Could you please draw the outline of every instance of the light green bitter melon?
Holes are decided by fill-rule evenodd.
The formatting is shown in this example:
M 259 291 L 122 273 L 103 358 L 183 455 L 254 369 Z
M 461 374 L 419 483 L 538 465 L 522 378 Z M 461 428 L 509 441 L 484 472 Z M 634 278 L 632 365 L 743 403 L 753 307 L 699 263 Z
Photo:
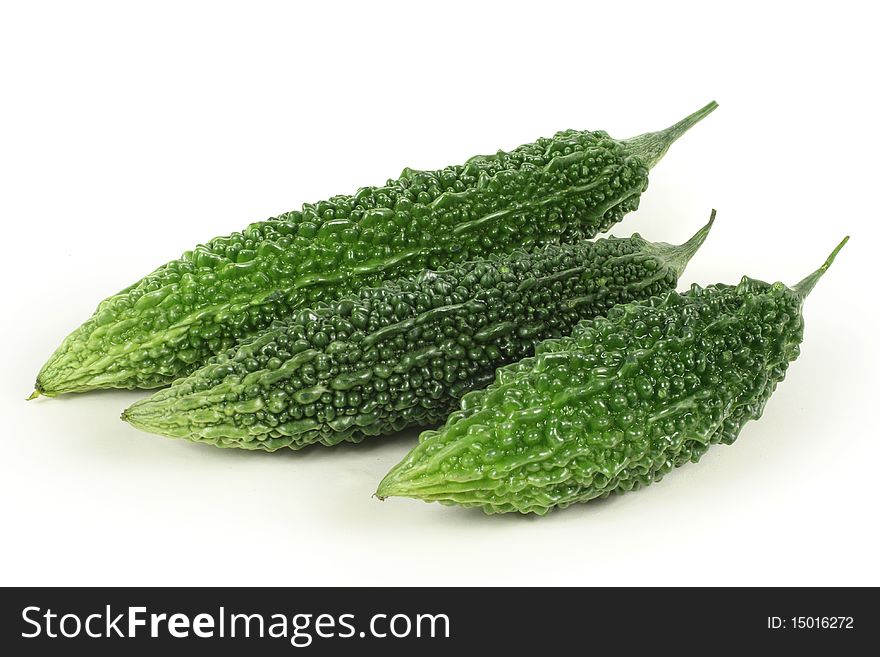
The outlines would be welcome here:
M 401 496 L 483 509 L 488 513 L 515 512 L 544 514 L 551 509 L 641 488 L 659 480 L 674 467 L 699 460 L 712 444 L 733 444 L 746 421 L 759 418 L 769 398 L 798 354 L 803 335 L 803 305 L 806 297 L 847 240 L 842 241 L 821 268 L 791 288 L 744 277 L 738 285 L 694 286 L 684 294 L 673 293 L 614 307 L 606 316 L 581 322 L 570 337 L 545 341 L 536 348 L 536 355 L 498 370 L 495 381 L 483 390 L 468 393 L 442 429 L 423 433 L 419 445 L 391 470 L 378 487 L 377 497 Z
M 102 388 L 154 388 L 170 383 L 242 340 L 306 305 L 334 299 L 392 277 L 547 243 L 572 242 L 600 234 L 637 207 L 648 180 L 648 172 L 677 138 L 717 107 L 714 102 L 665 130 L 619 141 L 602 132 L 566 131 L 507 152 L 471 158 L 466 163 L 433 171 L 406 170 L 382 187 L 366 187 L 349 196 L 337 196 L 250 226 L 243 231 L 215 239 L 183 254 L 99 305 L 94 315 L 67 337 L 38 374 L 35 394 L 53 395 Z
M 689 259 L 706 238 L 712 220 L 682 246 L 648 242 L 637 235 L 625 239 L 611 238 L 571 245 L 549 245 L 529 253 L 522 252 L 462 263 L 385 283 L 340 300 L 301 311 L 228 351 L 187 377 L 133 405 L 122 417 L 142 430 L 229 447 L 272 451 L 284 447 L 296 449 L 315 442 L 330 445 L 391 433 L 407 427 L 438 425 L 458 404 L 463 394 L 489 384 L 497 367 L 530 355 L 540 339 L 567 335 L 579 320 L 603 313 L 616 304 L 649 297 L 673 289 Z

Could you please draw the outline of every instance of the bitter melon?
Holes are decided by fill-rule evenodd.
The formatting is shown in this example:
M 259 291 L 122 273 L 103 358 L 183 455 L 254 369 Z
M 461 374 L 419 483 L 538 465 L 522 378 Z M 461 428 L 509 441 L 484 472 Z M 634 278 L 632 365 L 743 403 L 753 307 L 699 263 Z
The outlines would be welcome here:
M 394 495 L 481 508 L 488 513 L 517 512 L 543 514 L 553 508 L 635 490 L 659 480 L 674 467 L 699 459 L 713 443 L 733 444 L 747 420 L 759 418 L 769 398 L 799 352 L 803 334 L 803 302 L 847 240 L 842 241 L 822 267 L 792 288 L 745 278 L 737 285 L 694 286 L 685 294 L 674 293 L 615 307 L 607 316 L 581 322 L 570 337 L 545 341 L 536 350 L 536 355 L 498 370 L 496 380 L 484 390 L 469 393 L 441 430 L 424 432 L 418 445 L 382 480 L 376 495 L 381 498 Z
M 566 336 L 579 320 L 605 312 L 614 305 L 674 289 L 681 272 L 710 230 L 711 221 L 683 245 L 653 244 L 636 235 L 626 239 L 611 238 L 571 245 L 549 245 L 535 251 L 454 265 L 361 291 L 359 295 L 304 311 L 234 348 L 184 379 L 127 409 L 122 418 L 143 430 L 222 446 L 273 451 L 282 447 L 298 448 L 316 442 L 330 445 L 395 432 L 407 427 L 437 425 L 455 408 L 463 394 L 490 383 L 497 367 L 531 354 L 535 344 L 543 338 Z
M 151 388 L 161 386 L 196 369 L 206 360 L 310 303 L 329 301 L 391 277 L 547 243 L 577 241 L 601 233 L 638 206 L 640 194 L 646 189 L 649 169 L 661 158 L 674 140 L 717 107 L 714 102 L 666 130 L 623 141 L 614 140 L 603 132 L 566 131 L 507 152 L 471 158 L 465 164 L 432 171 L 404 170 L 400 177 L 381 187 L 364 187 L 352 196 L 337 196 L 247 227 L 243 232 L 217 238 L 186 253 L 99 305 L 94 315 L 67 337 L 38 374 L 35 393 L 49 395 L 103 388 Z

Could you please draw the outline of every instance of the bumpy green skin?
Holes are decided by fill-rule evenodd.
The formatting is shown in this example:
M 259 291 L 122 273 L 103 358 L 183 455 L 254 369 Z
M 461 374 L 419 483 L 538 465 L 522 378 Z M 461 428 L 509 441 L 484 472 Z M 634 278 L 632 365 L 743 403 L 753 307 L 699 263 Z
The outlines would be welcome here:
M 49 395 L 102 388 L 149 388 L 161 386 L 192 371 L 205 361 L 306 304 L 329 301 L 391 277 L 547 243 L 570 242 L 595 236 L 637 208 L 650 168 L 676 138 L 715 108 L 713 103 L 668 129 L 622 142 L 602 132 L 565 131 L 508 152 L 471 158 L 465 164 L 434 171 L 406 171 L 383 187 L 365 187 L 352 196 L 336 196 L 200 245 L 99 305 L 93 317 L 69 335 L 37 376 L 36 392 Z
M 733 444 L 746 421 L 759 418 L 772 392 L 785 375 L 789 363 L 798 356 L 803 333 L 802 303 L 812 284 L 809 278 L 793 289 L 746 278 L 737 286 L 717 285 L 614 307 L 607 316 L 581 322 L 570 337 L 545 341 L 537 347 L 535 356 L 498 370 L 496 380 L 484 390 L 469 393 L 441 430 L 424 432 L 417 447 L 385 477 L 376 494 L 381 498 L 395 495 L 481 508 L 488 513 L 518 512 L 544 514 L 547 510 L 641 488 L 658 480 L 675 467 L 698 460 L 713 443 Z
M 316 442 L 328 445 L 391 433 L 410 426 L 438 425 L 457 405 L 463 394 L 489 384 L 497 367 L 531 354 L 540 339 L 567 335 L 579 320 L 603 313 L 616 304 L 652 296 L 674 288 L 681 272 L 708 232 L 712 221 L 684 245 L 652 244 L 635 235 L 626 239 L 612 238 L 572 245 L 549 245 L 537 251 L 460 264 L 363 290 L 359 295 L 297 313 L 294 318 L 265 331 L 164 390 L 130 407 L 122 417 L 143 430 L 228 447 L 273 451 L 282 447 L 297 448 Z

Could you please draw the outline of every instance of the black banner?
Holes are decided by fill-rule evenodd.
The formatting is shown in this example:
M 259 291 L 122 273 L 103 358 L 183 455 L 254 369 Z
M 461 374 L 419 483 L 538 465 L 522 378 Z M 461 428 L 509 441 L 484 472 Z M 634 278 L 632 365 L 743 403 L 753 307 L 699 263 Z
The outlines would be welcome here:
M 385 654 L 447 654 L 450 649 L 490 647 L 493 653 L 540 654 L 552 649 L 575 649 L 586 654 L 605 646 L 627 653 L 640 650 L 685 652 L 756 647 L 828 649 L 837 654 L 854 654 L 854 649 L 880 637 L 875 589 L 578 589 L 517 588 L 501 589 L 250 588 L 232 589 L 23 588 L 2 590 L 0 647 L 6 655 L 51 654 L 68 649 L 82 649 L 91 655 L 117 655 L 132 647 L 161 650 L 163 655 L 191 654 L 194 649 L 210 650 L 212 654 L 337 654 L 362 650 L 380 650 Z

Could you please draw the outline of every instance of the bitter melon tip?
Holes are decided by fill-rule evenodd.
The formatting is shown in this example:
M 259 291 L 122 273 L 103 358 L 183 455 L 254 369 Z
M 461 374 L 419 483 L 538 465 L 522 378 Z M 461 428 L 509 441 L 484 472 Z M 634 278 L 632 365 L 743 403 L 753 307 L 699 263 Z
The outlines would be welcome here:
M 712 209 L 708 222 L 683 244 L 676 245 L 669 249 L 668 254 L 669 264 L 676 272 L 679 277 L 681 277 L 691 259 L 696 253 L 705 241 L 712 228 L 717 214 L 715 209 Z
M 663 130 L 643 134 L 623 141 L 630 153 L 638 158 L 648 169 L 652 169 L 663 157 L 674 142 L 687 132 L 691 128 L 715 110 L 718 106 L 718 102 L 712 101 L 706 105 L 678 122 Z
M 837 246 L 833 250 L 821 267 L 807 276 L 793 287 L 802 298 L 806 298 L 819 280 L 830 267 L 834 261 L 837 255 L 843 247 L 849 241 L 849 236 L 845 236 Z

